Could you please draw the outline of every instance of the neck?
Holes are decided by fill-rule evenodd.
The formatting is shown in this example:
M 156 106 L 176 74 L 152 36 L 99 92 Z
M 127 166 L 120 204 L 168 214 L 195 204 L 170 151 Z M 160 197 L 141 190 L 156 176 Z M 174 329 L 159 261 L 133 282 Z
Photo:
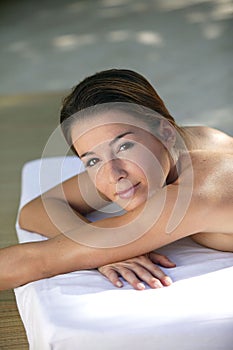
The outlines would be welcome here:
M 169 172 L 166 179 L 166 185 L 168 185 L 174 183 L 178 179 L 180 171 L 180 162 L 179 151 L 174 149 L 174 152 L 173 152 L 169 154 L 170 168 Z

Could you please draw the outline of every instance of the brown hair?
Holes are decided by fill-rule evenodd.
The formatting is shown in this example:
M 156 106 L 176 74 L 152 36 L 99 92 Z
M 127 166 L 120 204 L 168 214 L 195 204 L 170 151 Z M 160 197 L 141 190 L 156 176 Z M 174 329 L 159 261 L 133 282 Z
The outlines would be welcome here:
M 155 112 L 169 121 L 177 130 L 181 131 L 174 119 L 170 114 L 163 101 L 149 82 L 141 75 L 131 70 L 123 69 L 110 69 L 95 74 L 86 78 L 75 87 L 73 89 L 69 95 L 64 98 L 60 114 L 60 121 L 62 130 L 67 141 L 70 145 L 70 128 L 64 126 L 68 118 L 78 112 L 94 106 L 118 102 L 135 104 L 141 106 L 143 106 Z

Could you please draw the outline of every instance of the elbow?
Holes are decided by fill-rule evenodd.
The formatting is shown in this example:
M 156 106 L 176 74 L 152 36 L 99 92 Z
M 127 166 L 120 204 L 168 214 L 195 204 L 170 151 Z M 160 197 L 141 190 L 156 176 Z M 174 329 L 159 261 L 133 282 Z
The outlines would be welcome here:
M 20 228 L 24 229 L 25 227 L 24 228 L 25 222 L 25 206 L 21 208 L 19 212 L 18 221 L 18 225 L 19 223 Z
M 19 225 L 21 229 L 30 230 L 28 223 L 28 218 L 30 214 L 29 211 L 28 204 L 27 204 L 21 208 L 19 212 L 18 221 Z

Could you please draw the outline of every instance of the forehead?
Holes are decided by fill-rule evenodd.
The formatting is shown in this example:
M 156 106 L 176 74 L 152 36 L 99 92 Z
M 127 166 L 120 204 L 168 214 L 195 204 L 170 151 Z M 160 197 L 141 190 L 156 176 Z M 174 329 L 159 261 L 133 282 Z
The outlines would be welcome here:
M 98 115 L 87 117 L 86 119 L 74 122 L 71 128 L 71 135 L 72 141 L 76 149 L 82 148 L 82 152 L 92 148 L 93 148 L 97 145 L 111 140 L 117 136 L 123 133 L 128 131 L 132 132 L 138 136 L 144 134 L 146 131 L 149 132 L 149 129 L 145 122 L 141 121 L 134 117 L 125 113 L 121 112 L 110 111 Z

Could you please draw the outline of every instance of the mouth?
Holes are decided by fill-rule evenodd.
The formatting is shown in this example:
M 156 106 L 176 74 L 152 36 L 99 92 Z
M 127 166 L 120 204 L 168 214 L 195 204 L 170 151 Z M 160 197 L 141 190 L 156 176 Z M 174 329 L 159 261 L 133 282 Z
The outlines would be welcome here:
M 132 186 L 129 188 L 125 190 L 116 192 L 116 194 L 119 198 L 124 199 L 128 199 L 132 197 L 139 186 L 140 184 L 140 182 L 136 184 L 137 185 Z

